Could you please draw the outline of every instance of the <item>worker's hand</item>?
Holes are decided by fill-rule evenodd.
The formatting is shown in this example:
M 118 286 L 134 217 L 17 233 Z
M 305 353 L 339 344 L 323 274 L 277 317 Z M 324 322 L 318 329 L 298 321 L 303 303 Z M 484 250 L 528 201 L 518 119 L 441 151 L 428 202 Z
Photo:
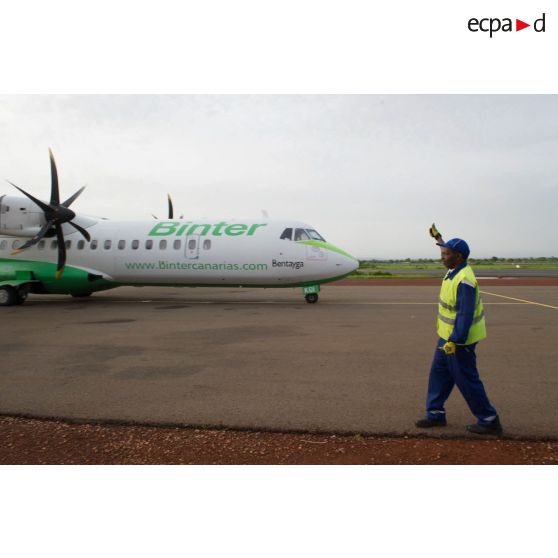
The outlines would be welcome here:
M 454 356 L 456 352 L 456 344 L 453 342 L 446 342 L 443 346 L 438 349 L 442 350 L 448 356 Z
M 429 230 L 430 236 L 435 239 L 439 241 L 442 237 L 440 233 L 437 229 L 434 223 L 433 223 Z

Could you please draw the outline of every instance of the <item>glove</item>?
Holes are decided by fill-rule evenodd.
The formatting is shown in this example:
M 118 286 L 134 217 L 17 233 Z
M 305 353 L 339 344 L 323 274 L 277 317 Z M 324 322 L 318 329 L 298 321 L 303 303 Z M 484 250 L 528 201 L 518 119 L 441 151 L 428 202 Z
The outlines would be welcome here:
M 448 356 L 454 356 L 456 352 L 456 344 L 453 342 L 446 342 L 443 346 L 438 349 L 441 350 Z
M 434 223 L 433 223 L 429 230 L 430 236 L 437 240 L 438 240 L 441 238 L 441 234 L 440 233 L 437 229 Z

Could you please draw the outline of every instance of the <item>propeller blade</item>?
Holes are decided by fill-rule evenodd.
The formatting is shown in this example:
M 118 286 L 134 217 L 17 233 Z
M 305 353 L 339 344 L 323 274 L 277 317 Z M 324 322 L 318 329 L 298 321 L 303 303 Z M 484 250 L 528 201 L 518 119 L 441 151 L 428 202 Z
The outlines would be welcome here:
M 30 199 L 41 208 L 44 212 L 51 211 L 52 209 L 51 207 L 40 200 L 39 200 L 33 196 L 9 181 L 7 182 L 10 184 L 20 191 L 26 196 Z
M 60 204 L 59 191 L 57 170 L 53 155 L 51 150 L 49 147 L 49 154 L 51 169 L 51 197 L 50 204 L 56 206 Z
M 84 238 L 89 242 L 91 241 L 91 238 L 87 230 L 86 230 L 72 221 L 68 223 L 81 233 Z
M 58 261 L 56 275 L 56 279 L 59 279 L 62 274 L 63 273 L 66 261 L 66 250 L 64 238 L 62 229 L 61 225 L 56 225 L 56 232 L 58 248 Z
M 46 234 L 51 227 L 52 227 L 53 223 L 52 221 L 48 221 L 33 238 L 29 240 L 19 248 L 15 250 L 11 253 L 12 256 L 17 254 L 30 247 L 38 243 Z
M 68 208 L 77 198 L 84 190 L 86 186 L 84 186 L 81 188 L 69 198 L 64 202 L 61 204 L 65 207 Z
M 173 206 L 172 201 L 170 194 L 167 194 L 168 198 L 168 215 L 169 219 L 173 219 L 173 214 L 174 214 L 173 210 Z

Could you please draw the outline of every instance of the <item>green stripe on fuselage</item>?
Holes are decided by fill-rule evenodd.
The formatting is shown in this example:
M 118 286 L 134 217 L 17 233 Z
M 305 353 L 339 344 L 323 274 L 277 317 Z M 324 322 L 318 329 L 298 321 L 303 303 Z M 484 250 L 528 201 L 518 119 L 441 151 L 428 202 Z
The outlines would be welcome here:
M 315 246 L 337 253 L 349 258 L 353 260 L 358 262 L 357 258 L 353 256 L 345 251 L 329 243 L 315 240 L 305 240 L 303 241 L 297 241 L 298 244 L 303 244 L 311 246 Z

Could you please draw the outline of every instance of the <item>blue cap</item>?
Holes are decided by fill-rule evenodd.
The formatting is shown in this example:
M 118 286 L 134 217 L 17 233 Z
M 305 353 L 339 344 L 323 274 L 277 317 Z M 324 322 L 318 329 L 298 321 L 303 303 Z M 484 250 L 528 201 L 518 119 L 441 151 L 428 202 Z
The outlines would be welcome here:
M 445 247 L 457 252 L 461 253 L 466 260 L 470 254 L 470 250 L 468 245 L 463 239 L 455 238 L 450 240 L 445 243 L 436 243 L 438 246 Z

